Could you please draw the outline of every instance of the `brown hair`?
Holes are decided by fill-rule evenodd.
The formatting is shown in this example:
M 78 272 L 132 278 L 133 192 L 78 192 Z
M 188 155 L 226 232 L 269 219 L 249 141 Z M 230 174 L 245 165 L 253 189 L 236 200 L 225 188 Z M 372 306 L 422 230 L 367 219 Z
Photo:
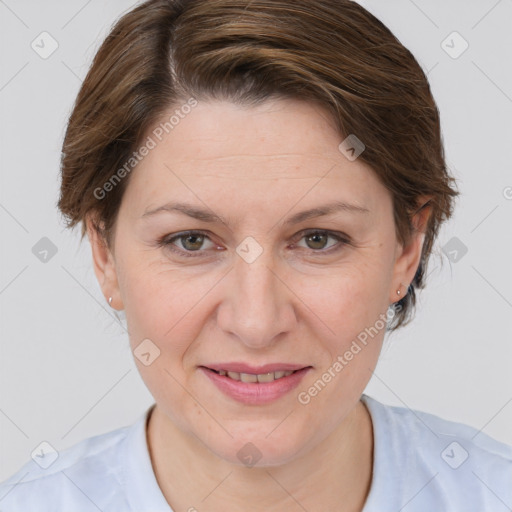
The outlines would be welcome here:
M 419 197 L 430 197 L 431 214 L 426 228 L 422 258 L 413 281 L 399 304 L 392 328 L 405 324 L 409 320 L 415 301 L 415 289 L 424 287 L 424 273 L 440 223 L 451 215 L 453 199 L 457 194 L 446 168 L 438 111 L 425 74 L 413 56 L 383 24 L 360 5 L 350 0 L 149 0 L 124 15 L 114 26 L 97 53 L 76 100 L 65 135 L 61 164 L 62 182 L 58 205 L 70 228 L 82 220 L 82 239 L 86 232 L 85 217 L 92 213 L 93 224 L 110 246 L 118 210 L 129 176 L 109 188 L 108 197 L 98 197 L 98 192 L 126 164 L 149 130 L 171 106 L 193 97 L 199 99 L 224 99 L 241 104 L 251 105 L 273 98 L 292 98 L 318 103 L 329 112 L 342 138 L 354 133 L 367 148 L 359 157 L 371 167 L 392 195 L 397 238 L 406 244 L 412 232 L 411 217 L 420 206 Z

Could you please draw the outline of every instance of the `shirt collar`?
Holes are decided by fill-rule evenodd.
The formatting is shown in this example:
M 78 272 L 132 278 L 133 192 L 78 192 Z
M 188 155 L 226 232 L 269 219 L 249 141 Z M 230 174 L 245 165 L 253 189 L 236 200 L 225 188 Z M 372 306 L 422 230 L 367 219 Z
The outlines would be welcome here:
M 124 459 L 123 463 L 124 477 L 123 482 L 128 502 L 134 512 L 173 512 L 162 493 L 157 481 L 152 465 L 147 440 L 147 423 L 150 415 L 156 404 L 152 404 L 129 429 L 122 452 Z
M 376 512 L 384 510 L 401 510 L 400 500 L 403 496 L 403 485 L 397 474 L 400 467 L 407 458 L 403 457 L 403 448 L 396 437 L 390 434 L 395 430 L 394 418 L 390 415 L 387 407 L 381 403 L 367 395 L 363 394 L 361 400 L 369 412 L 372 421 L 373 439 L 373 460 L 372 479 L 368 496 L 364 506 L 362 512 Z

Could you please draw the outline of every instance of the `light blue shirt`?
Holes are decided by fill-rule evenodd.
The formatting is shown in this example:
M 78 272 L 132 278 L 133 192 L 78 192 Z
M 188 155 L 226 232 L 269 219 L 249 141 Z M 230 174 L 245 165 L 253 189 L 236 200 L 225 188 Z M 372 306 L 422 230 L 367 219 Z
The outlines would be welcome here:
M 510 512 L 512 505 L 512 448 L 491 438 L 471 427 L 442 419 L 433 415 L 400 407 L 387 406 L 363 394 L 362 399 L 370 411 L 374 433 L 374 462 L 372 484 L 363 512 Z M 32 459 L 0 486 L 0 511 L 5 512 L 169 512 L 173 512 L 163 496 L 154 475 L 146 441 L 146 421 L 151 407 L 132 425 L 86 439 L 59 453 L 57 458 L 45 469 Z M 190 504 L 199 512 L 206 510 L 200 503 Z M 40 458 L 51 457 L 50 453 Z

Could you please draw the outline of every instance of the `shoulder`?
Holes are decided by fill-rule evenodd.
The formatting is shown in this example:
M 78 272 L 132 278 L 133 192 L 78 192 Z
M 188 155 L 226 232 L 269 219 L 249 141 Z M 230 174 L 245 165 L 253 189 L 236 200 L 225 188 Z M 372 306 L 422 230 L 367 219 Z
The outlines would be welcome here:
M 44 512 L 57 509 L 63 510 L 67 507 L 82 511 L 97 510 L 117 493 L 121 486 L 119 468 L 123 467 L 123 452 L 122 447 L 130 427 L 123 427 L 106 433 L 88 438 L 58 453 L 54 451 L 47 445 L 40 445 L 39 451 L 34 452 L 33 459 L 24 464 L 16 473 L 0 484 L 0 509 L 4 512 L 23 512 L 29 510 Z M 99 488 L 102 495 L 96 500 Z
M 387 477 L 377 475 L 374 480 L 393 485 L 396 490 L 412 500 L 407 510 L 426 510 L 430 507 L 443 507 L 447 510 L 508 510 L 512 503 L 512 447 L 496 440 L 468 425 L 444 419 L 432 414 L 412 409 L 385 405 L 365 395 L 363 401 L 369 409 L 374 427 L 374 471 L 381 473 L 394 472 L 394 482 L 387 482 Z

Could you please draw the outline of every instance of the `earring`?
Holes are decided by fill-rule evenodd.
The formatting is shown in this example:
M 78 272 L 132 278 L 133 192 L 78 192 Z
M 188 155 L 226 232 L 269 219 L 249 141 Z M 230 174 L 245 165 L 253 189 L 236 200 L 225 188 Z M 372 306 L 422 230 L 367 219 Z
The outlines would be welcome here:
M 113 298 L 110 296 L 109 295 L 108 302 L 109 306 L 113 309 L 113 313 L 118 322 L 121 324 L 121 321 L 119 317 L 118 312 L 112 305 Z
M 400 295 L 401 293 L 400 289 L 399 291 L 398 289 L 396 292 L 397 295 Z

